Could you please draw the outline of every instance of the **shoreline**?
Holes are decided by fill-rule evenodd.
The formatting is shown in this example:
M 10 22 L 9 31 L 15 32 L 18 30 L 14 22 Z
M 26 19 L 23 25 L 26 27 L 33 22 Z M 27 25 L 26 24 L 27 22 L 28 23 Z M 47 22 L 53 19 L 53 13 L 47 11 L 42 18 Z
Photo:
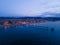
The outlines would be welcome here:
M 45 22 L 58 22 L 58 21 L 33 22 L 31 23 L 31 22 L 9 22 L 9 21 L 5 21 L 4 23 L 0 24 L 0 26 L 12 26 L 12 25 L 26 25 L 26 24 L 34 24 L 34 23 L 45 23 Z M 60 22 L 60 21 L 59 22 Z

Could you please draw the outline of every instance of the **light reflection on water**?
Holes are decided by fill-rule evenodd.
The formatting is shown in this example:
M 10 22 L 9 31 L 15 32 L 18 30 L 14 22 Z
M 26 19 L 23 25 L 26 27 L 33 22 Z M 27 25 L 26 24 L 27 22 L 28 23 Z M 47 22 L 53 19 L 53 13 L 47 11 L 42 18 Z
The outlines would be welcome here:
M 0 45 L 2 44 L 3 45 L 3 44 L 10 45 L 60 45 L 60 22 L 49 22 L 45 23 L 35 24 L 31 24 L 27 25 L 29 24 L 25 25 L 17 25 L 7 26 L 3 27 L 5 26 L 0 26 Z M 53 30 L 50 28 L 55 28 Z
M 35 28 L 35 27 L 38 28 L 42 29 L 41 28 L 43 29 L 47 29 L 48 31 L 48 27 L 44 26 L 40 26 L 39 24 L 27 24 L 23 25 L 17 25 L 7 26 L 3 26 L 5 30 L 12 27 L 17 28 L 25 28 L 23 27 L 28 28 L 28 27 Z
M 9 44 L 14 45 L 12 44 L 17 45 L 19 44 L 20 45 L 42 45 L 43 43 L 47 45 L 48 45 L 48 32 L 47 34 L 48 29 L 46 27 L 45 29 L 43 25 L 43 27 L 34 25 L 14 25 L 12 26 L 4 26 L 0 27 L 0 43 L 1 45 L 5 44 L 6 45 L 11 45 Z M 43 32 L 43 33 L 42 34 L 42 32 Z

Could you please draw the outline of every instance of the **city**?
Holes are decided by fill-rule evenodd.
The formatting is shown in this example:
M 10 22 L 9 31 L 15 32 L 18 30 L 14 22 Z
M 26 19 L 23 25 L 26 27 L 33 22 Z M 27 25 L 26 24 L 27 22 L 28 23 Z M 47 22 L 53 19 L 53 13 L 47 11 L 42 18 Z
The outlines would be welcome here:
M 2 21 L 0 21 L 0 26 L 4 25 L 2 26 L 17 25 L 20 24 L 21 25 L 21 24 L 45 23 L 45 22 L 49 22 L 50 21 L 50 22 L 60 21 L 60 18 L 57 18 L 57 17 L 54 18 L 55 17 L 51 18 L 50 16 L 49 18 L 38 18 L 38 17 L 24 17 L 24 18 L 13 18 L 13 19 L 12 18 L 0 18 L 0 20 L 2 20 Z M 50 18 L 50 19 L 49 19 Z

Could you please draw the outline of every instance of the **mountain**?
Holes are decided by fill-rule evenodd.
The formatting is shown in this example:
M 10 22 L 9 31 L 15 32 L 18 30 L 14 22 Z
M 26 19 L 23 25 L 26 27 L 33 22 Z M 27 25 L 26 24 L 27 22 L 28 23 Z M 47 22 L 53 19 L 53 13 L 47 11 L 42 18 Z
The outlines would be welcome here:
M 41 17 L 60 17 L 60 13 L 56 13 L 50 12 L 46 12 L 42 14 Z
M 41 15 L 37 16 L 33 16 L 34 17 L 60 17 L 60 13 L 56 13 L 50 12 L 47 12 L 43 13 Z M 29 16 L 19 15 L 19 16 L 16 14 L 12 14 L 0 13 L 0 17 L 16 17 L 14 18 L 23 17 L 27 17 Z M 32 16 L 31 16 L 31 17 L 32 17 Z
M 14 18 L 21 17 L 26 17 L 24 15 L 20 14 L 14 14 L 2 13 L 0 11 L 0 17 L 16 17 Z

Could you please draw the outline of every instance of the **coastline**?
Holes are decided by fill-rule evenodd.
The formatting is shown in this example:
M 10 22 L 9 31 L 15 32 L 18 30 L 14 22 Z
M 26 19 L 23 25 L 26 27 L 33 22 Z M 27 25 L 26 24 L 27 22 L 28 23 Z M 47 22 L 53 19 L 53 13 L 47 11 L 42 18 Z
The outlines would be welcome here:
M 24 25 L 29 24 L 40 23 L 51 22 L 58 22 L 56 21 L 48 21 L 36 22 L 24 22 L 26 21 L 22 22 L 23 21 L 15 22 L 6 21 L 1 24 L 0 25 L 1 26 L 6 26 L 17 25 Z M 60 21 L 59 20 L 59 22 L 60 22 Z

